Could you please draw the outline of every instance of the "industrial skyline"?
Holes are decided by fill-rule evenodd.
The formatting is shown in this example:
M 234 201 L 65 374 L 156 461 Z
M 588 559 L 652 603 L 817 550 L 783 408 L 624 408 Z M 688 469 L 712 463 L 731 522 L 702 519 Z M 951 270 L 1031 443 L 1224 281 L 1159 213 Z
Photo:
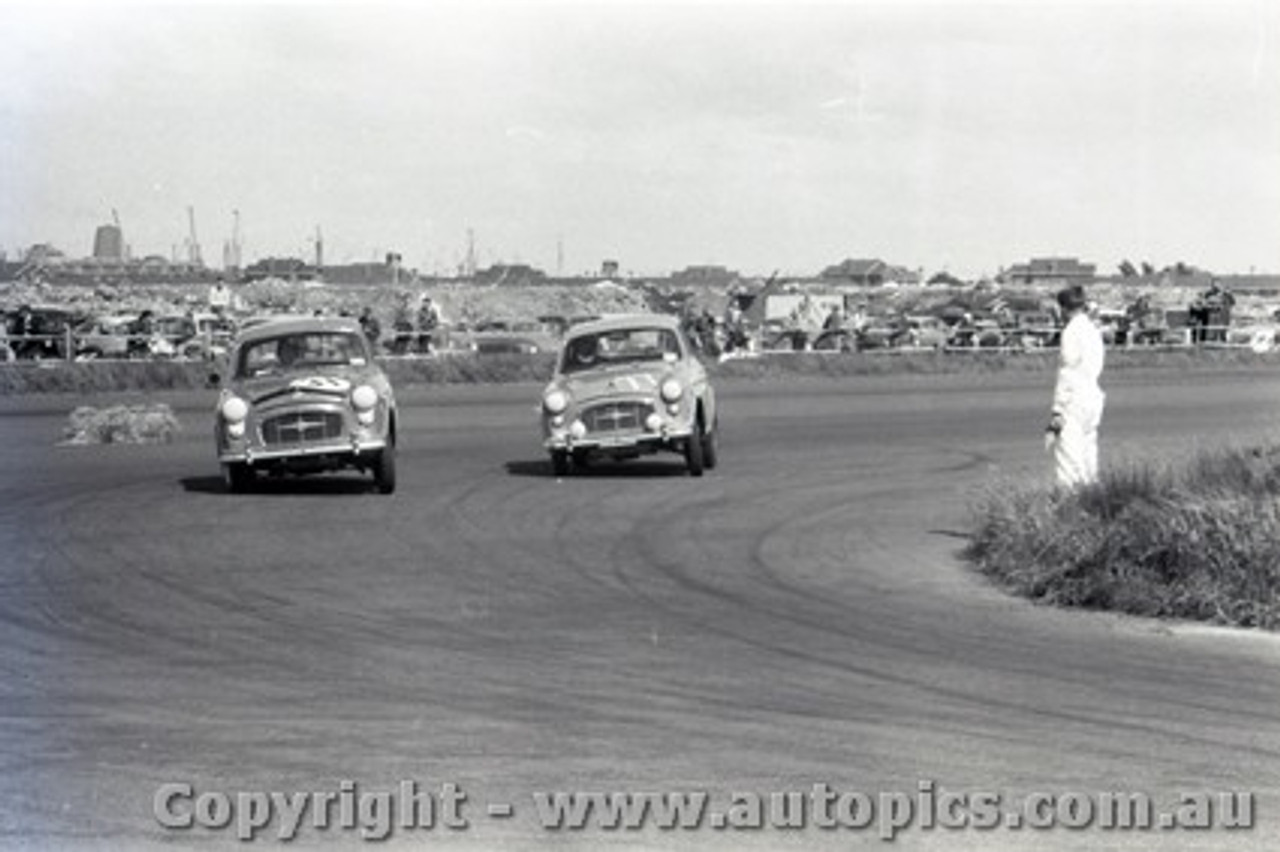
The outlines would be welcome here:
M 322 225 L 326 255 L 335 263 L 367 261 L 392 250 L 427 271 L 513 261 L 574 273 L 613 257 L 642 275 L 706 262 L 750 270 L 815 269 L 853 252 L 978 278 L 1019 257 L 1071 255 L 1109 263 L 1142 258 L 1234 271 L 1280 268 L 1280 117 L 1272 107 L 1280 96 L 1280 8 L 1264 2 L 1013 4 L 647 5 L 615 3 L 357 5 L 0 5 L 0 27 L 23 34 L 0 57 L 0 246 L 12 253 L 42 241 L 79 255 L 96 227 L 118 210 L 135 253 L 189 252 L 197 217 L 206 264 L 215 265 L 234 240 L 245 256 L 309 255 Z

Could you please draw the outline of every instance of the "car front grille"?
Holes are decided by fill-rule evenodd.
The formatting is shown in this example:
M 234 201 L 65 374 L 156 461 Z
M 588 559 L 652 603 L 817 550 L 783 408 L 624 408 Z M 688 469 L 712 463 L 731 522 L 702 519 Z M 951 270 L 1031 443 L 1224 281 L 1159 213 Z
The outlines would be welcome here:
M 338 412 L 294 412 L 265 419 L 261 426 L 261 433 L 264 444 L 270 446 L 295 445 L 340 438 L 343 432 L 343 416 Z
M 612 402 L 594 406 L 586 409 L 581 413 L 581 419 L 590 433 L 632 431 L 643 430 L 645 420 L 653 410 L 650 404 L 639 402 Z

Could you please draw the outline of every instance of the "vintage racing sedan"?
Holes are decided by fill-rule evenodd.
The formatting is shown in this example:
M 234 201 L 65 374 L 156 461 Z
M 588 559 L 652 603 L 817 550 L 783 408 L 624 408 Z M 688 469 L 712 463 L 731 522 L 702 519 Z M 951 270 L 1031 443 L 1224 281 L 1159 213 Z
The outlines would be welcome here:
M 572 466 L 585 467 L 595 458 L 632 458 L 664 450 L 683 454 L 690 475 L 699 476 L 717 464 L 717 417 L 715 395 L 705 370 L 695 355 L 676 318 L 662 315 L 628 315 L 594 321 L 571 327 L 564 341 L 553 378 L 542 396 L 541 415 L 545 446 L 557 476 L 567 475 Z
M 240 492 L 251 488 L 259 471 L 275 475 L 312 473 L 349 468 L 371 472 L 378 490 L 387 495 L 396 489 L 396 405 L 389 380 L 373 359 L 370 346 L 357 321 L 343 318 L 306 318 L 267 321 L 242 332 L 229 354 L 228 376 L 211 378 L 222 385 L 216 412 L 215 435 L 218 455 L 229 491 Z

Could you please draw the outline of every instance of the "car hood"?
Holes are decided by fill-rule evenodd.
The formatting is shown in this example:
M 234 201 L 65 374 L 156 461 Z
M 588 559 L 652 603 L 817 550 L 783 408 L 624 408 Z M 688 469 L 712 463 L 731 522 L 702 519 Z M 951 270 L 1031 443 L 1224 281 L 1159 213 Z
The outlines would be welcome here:
M 296 399 L 340 401 L 348 398 L 352 389 L 362 384 L 370 384 L 383 393 L 387 387 L 380 370 L 376 366 L 358 367 L 342 366 L 309 368 L 266 375 L 237 381 L 236 386 L 237 392 L 255 405 L 278 399 Z
M 663 362 L 641 365 L 631 364 L 608 368 L 602 368 L 564 376 L 559 379 L 558 385 L 567 391 L 573 399 L 579 400 L 611 396 L 652 395 L 658 393 L 662 381 L 675 373 L 671 365 Z

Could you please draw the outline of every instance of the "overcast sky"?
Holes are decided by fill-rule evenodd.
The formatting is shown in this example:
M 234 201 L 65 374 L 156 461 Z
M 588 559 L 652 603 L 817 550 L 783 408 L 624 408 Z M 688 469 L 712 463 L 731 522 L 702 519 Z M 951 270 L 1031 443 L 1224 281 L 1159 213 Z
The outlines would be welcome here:
M 1076 255 L 1110 271 L 1120 259 L 1187 262 L 1219 271 L 1280 270 L 1280 3 L 859 4 L 479 3 L 396 5 L 0 5 L 0 247 L 10 252 L 47 240 L 75 257 L 91 253 L 93 230 L 117 208 L 134 255 L 167 254 L 187 236 L 186 207 L 193 205 L 206 260 L 218 266 L 235 208 L 240 211 L 247 260 L 268 254 L 309 256 L 316 225 L 322 227 L 328 262 L 367 260 L 394 249 L 422 270 L 450 270 L 463 259 L 471 227 L 481 263 L 520 261 L 556 273 L 561 240 L 566 274 L 597 269 L 605 257 L 641 274 L 712 262 L 748 273 L 811 273 L 847 257 L 876 257 L 911 267 L 977 276 L 1035 255 Z

